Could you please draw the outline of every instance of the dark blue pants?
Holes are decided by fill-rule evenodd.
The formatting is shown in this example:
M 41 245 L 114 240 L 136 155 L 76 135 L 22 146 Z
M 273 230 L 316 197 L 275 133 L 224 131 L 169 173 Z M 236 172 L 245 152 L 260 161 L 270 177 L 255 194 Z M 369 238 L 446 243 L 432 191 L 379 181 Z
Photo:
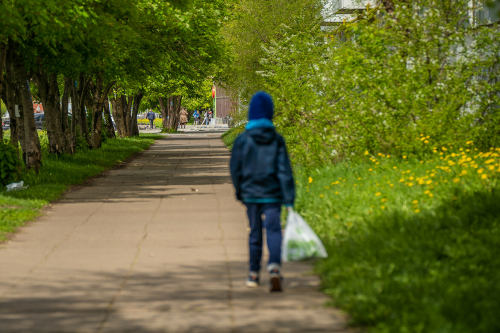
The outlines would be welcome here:
M 249 237 L 250 267 L 250 271 L 255 272 L 259 272 L 261 267 L 261 263 L 263 239 L 263 227 L 265 227 L 268 248 L 270 255 L 269 264 L 274 264 L 281 265 L 281 249 L 282 237 L 281 220 L 280 216 L 281 212 L 281 203 L 269 203 L 265 204 L 255 203 L 245 203 L 250 224 L 251 231 Z M 262 214 L 266 218 L 262 221 Z

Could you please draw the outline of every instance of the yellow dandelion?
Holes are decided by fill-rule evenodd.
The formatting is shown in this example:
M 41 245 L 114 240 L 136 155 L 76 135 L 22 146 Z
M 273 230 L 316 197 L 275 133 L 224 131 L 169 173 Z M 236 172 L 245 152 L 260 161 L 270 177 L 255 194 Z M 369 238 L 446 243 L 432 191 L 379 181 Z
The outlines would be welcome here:
M 394 187 L 394 183 L 393 185 L 391 182 L 390 187 Z
M 309 176 L 308 181 L 310 185 L 313 181 L 313 178 L 311 177 L 310 178 Z
M 418 204 L 418 200 L 414 200 L 413 199 L 412 204 Z
M 380 196 L 381 194 L 381 192 L 377 192 L 376 194 L 375 192 L 375 196 Z
M 488 175 L 484 174 L 481 176 L 481 179 L 487 179 L 488 177 Z
M 428 190 L 427 190 L 423 193 L 428 194 L 431 192 Z
M 365 155 L 369 155 L 369 152 L 367 151 L 365 151 Z
M 421 211 L 419 209 L 414 209 L 416 210 L 413 212 L 418 213 Z
M 381 208 L 383 211 L 386 207 L 385 206 L 381 206 Z
M 395 167 L 394 165 L 393 169 L 397 169 L 396 165 Z
M 495 166 L 492 165 L 488 167 L 489 171 L 490 169 L 491 171 L 495 169 Z
M 370 172 L 374 170 L 370 168 L 368 171 L 370 171 Z
M 429 193 L 428 196 L 432 198 L 434 195 L 433 193 Z
M 339 217 L 338 215 L 334 215 L 334 216 L 337 220 Z
M 410 188 L 411 187 L 415 184 L 411 182 L 407 184 Z
M 338 191 L 334 193 L 337 195 L 340 193 Z
M 325 186 L 325 189 L 330 189 L 330 187 L 329 186 Z
M 427 140 L 425 140 L 424 143 L 427 144 L 430 142 Z
M 478 172 L 476 173 L 480 174 L 484 172 L 484 169 L 482 168 L 476 171 Z
M 324 195 L 322 194 L 318 195 L 322 198 L 324 198 Z
M 428 186 L 429 185 L 432 184 L 432 180 L 429 180 L 425 182 Z
M 403 159 L 406 159 L 406 156 L 404 154 Z
M 381 199 L 382 204 L 383 203 L 388 201 L 388 199 L 386 198 L 382 198 L 384 199 Z
M 456 178 L 452 180 L 454 181 L 452 182 L 456 183 L 460 182 L 460 179 L 458 178 Z

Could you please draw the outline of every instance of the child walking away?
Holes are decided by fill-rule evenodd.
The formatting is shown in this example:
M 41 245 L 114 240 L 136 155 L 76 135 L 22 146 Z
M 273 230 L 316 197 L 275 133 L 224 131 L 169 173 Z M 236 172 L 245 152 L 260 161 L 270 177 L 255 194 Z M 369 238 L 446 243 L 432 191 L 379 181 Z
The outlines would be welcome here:
M 250 258 L 249 273 L 246 283 L 247 287 L 255 287 L 259 285 L 263 239 L 263 226 L 266 230 L 267 244 L 270 256 L 267 268 L 270 278 L 270 283 L 269 287 L 271 292 L 282 290 L 281 262 L 281 253 L 282 235 L 280 214 L 282 204 L 292 209 L 295 198 L 295 191 L 292 171 L 283 137 L 276 132 L 272 121 L 274 110 L 274 106 L 271 96 L 264 92 L 258 92 L 251 100 L 249 111 L 249 121 L 244 132 L 236 140 L 233 147 L 230 166 L 232 179 L 236 192 L 237 199 L 243 202 L 246 206 L 250 225 L 249 246 Z

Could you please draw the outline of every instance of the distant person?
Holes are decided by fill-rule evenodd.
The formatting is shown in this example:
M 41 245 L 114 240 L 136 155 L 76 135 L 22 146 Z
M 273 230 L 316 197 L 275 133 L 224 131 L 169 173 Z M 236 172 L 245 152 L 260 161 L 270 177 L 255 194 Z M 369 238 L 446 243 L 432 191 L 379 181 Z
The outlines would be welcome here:
M 182 109 L 181 110 L 179 114 L 180 116 L 180 126 L 181 130 L 183 127 L 185 130 L 188 120 L 188 112 L 186 110 Z
M 208 111 L 205 111 L 204 113 L 204 117 L 203 124 L 209 125 L 208 120 Z
M 209 124 L 210 122 L 213 117 L 213 114 L 211 109 L 208 113 L 208 118 Z
M 193 114 L 194 122 L 194 124 L 195 126 L 199 124 L 198 123 L 200 116 L 197 110 L 195 110 Z
M 150 125 L 150 129 L 153 129 L 154 127 L 154 121 L 156 118 L 156 113 L 151 110 L 148 113 L 147 111 L 146 118 L 149 119 Z
M 264 92 L 258 92 L 251 100 L 249 111 L 249 121 L 244 132 L 236 140 L 233 147 L 230 165 L 232 179 L 236 192 L 237 199 L 246 205 L 250 225 L 249 246 L 250 257 L 249 264 L 249 272 L 246 282 L 247 287 L 258 287 L 260 280 L 259 274 L 261 265 L 263 238 L 262 227 L 266 228 L 267 245 L 270 255 L 267 267 L 270 279 L 269 291 L 282 291 L 281 256 L 282 233 L 281 226 L 281 205 L 285 205 L 289 209 L 293 208 L 295 197 L 294 180 L 285 142 L 282 136 L 277 133 L 272 121 L 274 110 L 273 100 L 270 95 Z M 265 216 L 264 222 L 261 215 Z

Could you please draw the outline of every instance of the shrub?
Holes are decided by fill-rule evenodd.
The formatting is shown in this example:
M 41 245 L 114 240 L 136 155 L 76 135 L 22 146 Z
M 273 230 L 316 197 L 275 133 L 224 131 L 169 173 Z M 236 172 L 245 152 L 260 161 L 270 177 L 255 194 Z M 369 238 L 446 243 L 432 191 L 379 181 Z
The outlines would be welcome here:
M 392 14 L 386 13 L 379 7 L 369 11 L 354 23 L 342 25 L 336 32 L 344 37 L 324 43 L 324 37 L 316 25 L 307 30 L 298 30 L 283 25 L 280 37 L 264 46 L 265 53 L 258 72 L 265 82 L 265 88 L 275 97 L 277 127 L 287 138 L 291 154 L 296 163 L 309 168 L 359 157 L 367 150 L 373 153 L 424 156 L 444 144 L 464 144 L 471 139 L 483 149 L 498 146 L 500 129 L 500 82 L 498 78 L 500 71 L 500 30 L 483 27 L 471 27 L 463 22 L 469 13 L 468 0 L 420 0 L 408 5 L 408 1 L 394 1 L 395 8 Z
M 21 170 L 21 162 L 19 158 L 19 150 L 9 143 L 5 142 L 0 142 L 0 185 L 2 188 L 6 185 L 10 183 L 18 181 L 22 175 Z

